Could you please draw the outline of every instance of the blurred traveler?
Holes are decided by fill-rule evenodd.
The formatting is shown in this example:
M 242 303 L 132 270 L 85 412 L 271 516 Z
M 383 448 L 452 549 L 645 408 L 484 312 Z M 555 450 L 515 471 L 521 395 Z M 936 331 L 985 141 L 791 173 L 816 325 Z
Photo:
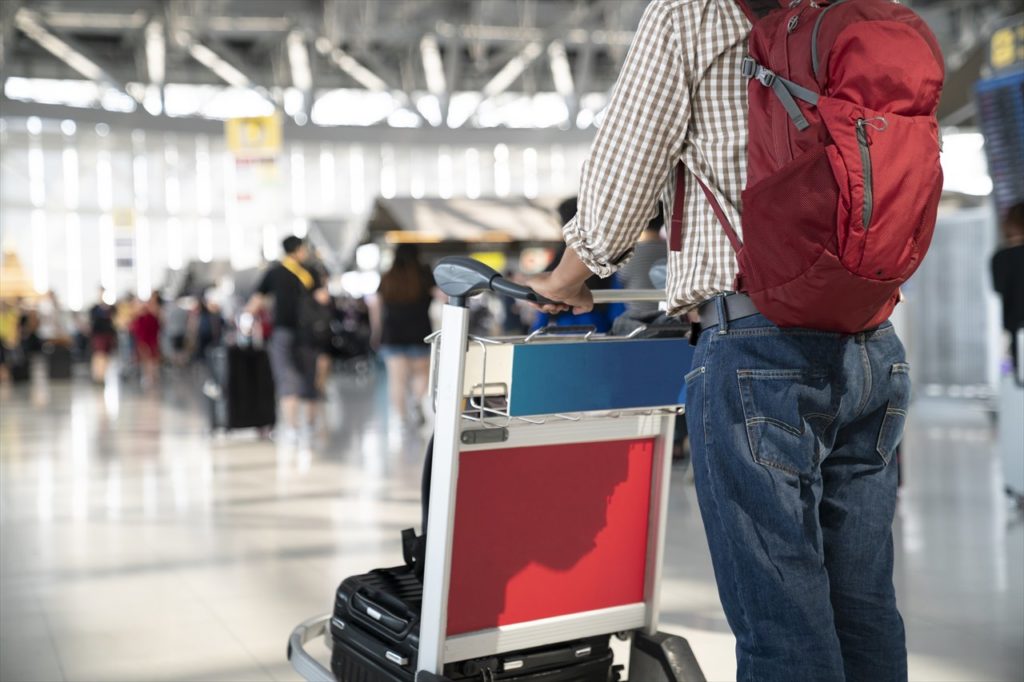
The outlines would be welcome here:
M 187 340 L 185 345 L 192 354 L 192 360 L 202 363 L 206 363 L 207 353 L 210 348 L 220 345 L 223 332 L 223 319 L 219 307 L 212 299 L 212 290 L 206 289 L 199 297 L 195 306 L 190 310 L 187 326 Z
M 543 312 L 539 313 L 530 330 L 536 330 L 548 325 L 563 326 L 593 326 L 598 333 L 605 333 L 611 330 L 614 320 L 626 311 L 625 305 L 618 303 L 606 303 L 593 306 L 590 310 L 577 312 L 568 310 L 553 315 Z M 595 274 L 587 278 L 586 285 L 589 290 L 608 289 L 621 289 L 622 285 L 617 273 L 610 273 L 605 279 Z M 558 208 L 559 217 L 563 225 L 569 223 L 577 214 L 577 197 L 572 197 L 562 202 Z M 562 259 L 567 248 L 563 243 L 545 272 L 555 271 Z
M 62 307 L 54 291 L 50 291 L 39 301 L 38 308 L 40 321 L 39 326 L 39 335 L 44 343 L 48 342 L 66 346 L 70 346 L 72 336 L 74 332 L 74 324 L 69 311 Z
M 20 308 L 19 325 L 19 334 L 21 341 L 21 347 L 27 357 L 39 353 L 42 349 L 42 340 L 39 334 L 40 318 L 36 308 L 23 302 Z
M 335 315 L 334 304 L 326 286 L 319 286 L 304 303 L 300 311 L 299 340 L 301 345 L 300 356 L 304 362 L 313 364 L 317 399 L 323 398 L 330 367 L 330 356 L 332 333 L 331 325 Z
M 163 318 L 163 334 L 165 341 L 164 347 L 167 351 L 168 358 L 174 366 L 183 366 L 188 359 L 190 350 L 187 346 L 188 336 L 188 326 L 190 315 L 195 303 L 191 297 L 179 296 L 176 300 L 169 302 L 164 311 Z
M 151 387 L 155 385 L 159 377 L 160 357 L 161 302 L 157 293 L 153 293 L 148 301 L 140 307 L 136 316 L 131 325 L 131 330 L 142 372 L 141 377 L 141 382 L 144 387 Z
M 733 291 L 739 266 L 723 222 L 740 225 L 740 199 L 747 171 L 747 80 L 740 75 L 752 23 L 735 0 L 652 0 L 643 15 L 582 174 L 578 213 L 562 230 L 569 247 L 557 268 L 530 280 L 536 292 L 563 305 L 544 305 L 549 312 L 591 310 L 594 301 L 587 283 L 594 274 L 606 277 L 624 265 L 662 198 L 673 201 L 673 251 L 668 261 L 668 301 L 675 316 L 698 308 L 703 326 L 687 381 L 687 411 L 696 488 L 722 605 L 736 638 L 737 679 L 779 682 L 790 680 L 904 682 L 907 678 L 906 638 L 894 591 L 892 526 L 897 496 L 897 470 L 888 464 L 900 436 L 909 399 L 909 376 L 904 349 L 889 322 L 858 334 L 782 329 L 758 312 L 748 297 Z M 893 77 L 893 92 L 936 101 L 941 57 L 914 68 L 930 68 L 917 91 Z M 808 198 L 786 196 L 784 188 L 772 195 L 782 206 Z M 880 2 L 871 4 L 872 11 L 903 12 Z
M 113 311 L 113 325 L 116 333 L 118 357 L 120 366 L 119 371 L 122 377 L 132 376 L 138 367 L 135 339 L 131 327 L 139 311 L 140 303 L 134 294 L 127 292 L 115 304 Z
M 1002 301 L 1002 311 L 1003 327 L 1010 335 L 1010 352 L 1015 367 L 1020 366 L 1022 349 L 1018 347 L 1017 331 L 1024 327 L 1024 202 L 1019 202 L 1009 208 L 1002 222 L 1003 246 L 992 257 L 991 268 L 994 287 Z
M 391 267 L 382 277 L 376 297 L 371 300 L 370 313 L 373 347 L 379 347 L 387 368 L 390 400 L 394 414 L 404 422 L 423 422 L 422 404 L 426 392 L 429 369 L 429 347 L 423 340 L 432 332 L 429 311 L 433 295 L 434 281 L 429 269 L 421 262 L 418 247 L 412 244 L 400 244 L 396 249 Z
M 105 381 L 110 355 L 115 349 L 117 345 L 117 336 L 114 324 L 115 309 L 103 300 L 103 293 L 101 289 L 99 299 L 89 312 L 91 352 L 91 375 L 94 382 L 101 383 Z
M 19 311 L 17 306 L 12 302 L 5 299 L 0 299 L 0 381 L 7 382 L 12 378 L 11 369 L 13 364 L 20 362 Z
M 632 258 L 618 271 L 624 289 L 638 289 L 642 290 L 655 288 L 650 277 L 651 267 L 659 261 L 663 261 L 667 255 L 667 244 L 661 234 L 664 223 L 663 214 L 659 207 L 659 214 L 648 222 L 636 244 Z M 658 304 L 654 302 L 631 302 L 626 305 L 626 314 L 637 316 L 658 311 Z
M 305 267 L 304 262 L 308 256 L 307 246 L 301 238 L 291 235 L 281 242 L 286 256 L 269 267 L 248 304 L 248 312 L 256 314 L 264 312 L 268 304 L 268 297 L 273 299 L 272 328 L 268 348 L 275 387 L 287 438 L 297 437 L 299 426 L 299 411 L 301 406 L 306 406 L 307 422 L 311 427 L 316 414 L 314 402 L 317 397 L 315 382 L 315 363 L 306 362 L 299 342 L 300 310 L 317 286 L 316 276 Z

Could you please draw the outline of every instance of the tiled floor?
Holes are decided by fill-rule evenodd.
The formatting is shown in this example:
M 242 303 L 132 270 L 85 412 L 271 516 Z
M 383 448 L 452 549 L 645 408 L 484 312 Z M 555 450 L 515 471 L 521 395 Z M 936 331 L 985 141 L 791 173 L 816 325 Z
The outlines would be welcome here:
M 400 561 L 398 530 L 417 521 L 422 438 L 387 427 L 384 393 L 379 383 L 336 382 L 329 410 L 329 433 L 303 448 L 280 446 L 245 435 L 210 438 L 191 382 L 167 381 L 159 395 L 124 387 L 96 388 L 84 382 L 14 388 L 3 393 L 0 429 L 0 678 L 5 682 L 36 680 L 259 680 L 296 678 L 285 660 L 286 639 L 294 624 L 329 609 L 333 588 L 345 575 Z M 1010 511 L 1002 495 L 987 415 L 971 404 L 917 404 L 905 446 L 905 484 L 896 531 L 898 587 L 909 636 L 912 680 L 1017 681 L 1024 679 L 1024 522 Z M 672 481 L 670 537 L 663 594 L 664 627 L 688 635 L 710 680 L 733 679 L 732 640 L 719 606 L 692 487 L 682 474 Z

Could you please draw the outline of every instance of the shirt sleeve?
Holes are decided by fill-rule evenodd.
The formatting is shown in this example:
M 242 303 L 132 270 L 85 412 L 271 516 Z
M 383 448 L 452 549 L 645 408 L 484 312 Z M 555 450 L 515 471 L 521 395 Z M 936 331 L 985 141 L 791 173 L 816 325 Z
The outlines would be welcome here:
M 657 201 L 669 181 L 675 164 L 681 155 L 683 141 L 690 114 L 690 101 L 683 54 L 680 43 L 682 30 L 676 15 L 664 0 L 655 0 L 644 13 L 616 84 L 602 124 L 583 168 L 577 215 L 562 228 L 566 243 L 595 274 L 605 278 L 627 261 L 644 227 L 657 214 Z

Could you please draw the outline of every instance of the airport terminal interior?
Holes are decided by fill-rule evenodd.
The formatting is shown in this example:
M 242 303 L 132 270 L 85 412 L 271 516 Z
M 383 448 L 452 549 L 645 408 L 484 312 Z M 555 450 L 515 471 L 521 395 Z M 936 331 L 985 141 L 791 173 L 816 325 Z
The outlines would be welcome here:
M 689 321 L 658 313 L 666 284 L 653 267 L 641 287 L 621 273 L 594 286 L 609 297 L 586 317 L 543 314 L 530 303 L 484 291 L 456 309 L 427 273 L 444 258 L 467 256 L 523 286 L 562 257 L 562 225 L 575 214 L 580 177 L 649 0 L 0 0 L 0 682 L 142 680 L 328 680 L 340 633 L 328 625 L 341 581 L 377 568 L 426 563 L 420 650 L 501 654 L 507 672 L 518 641 L 557 643 L 560 624 L 575 634 L 601 615 L 527 588 L 608 579 L 600 594 L 636 567 L 637 595 L 605 610 L 612 650 L 625 680 L 637 636 L 656 611 L 658 630 L 687 639 L 702 676 L 677 677 L 682 682 L 737 680 L 736 642 L 719 598 L 679 402 L 685 369 L 642 373 L 650 394 L 664 381 L 673 399 L 621 406 L 599 389 L 575 403 L 559 398 L 623 373 L 601 348 L 688 348 Z M 933 31 L 945 57 L 945 84 L 936 115 L 941 131 L 943 184 L 931 247 L 890 318 L 906 349 L 912 391 L 902 439 L 888 466 L 898 467 L 899 487 L 892 533 L 896 597 L 906 630 L 911 682 L 1020 682 L 1024 677 L 1024 357 L 1014 367 L 1010 299 L 1024 310 L 1024 264 L 1000 280 L 993 256 L 1024 248 L 1024 14 L 1013 0 L 903 0 Z M 525 560 L 505 572 L 505 612 L 484 627 L 463 626 L 458 589 L 484 582 L 490 556 L 531 544 L 522 525 L 485 526 L 510 508 L 529 518 L 563 495 L 568 509 L 548 525 L 598 518 L 591 545 L 571 561 Z M 653 440 L 612 493 L 599 493 L 600 514 L 574 507 L 592 473 L 556 464 L 561 445 L 642 434 Z M 473 451 L 538 465 L 526 481 L 488 489 Z M 450 505 L 448 519 L 432 507 L 425 560 L 402 530 L 422 531 L 425 458 L 435 444 L 431 501 Z M 561 347 L 596 358 L 570 387 L 559 380 L 572 358 L 529 363 L 529 351 Z M 450 498 L 444 463 L 462 446 L 461 480 Z M 666 254 L 669 225 L 654 223 L 643 238 Z M 435 607 L 448 612 L 448 639 L 428 630 Z M 614 290 L 646 290 L 648 308 L 616 299 Z M 367 609 L 377 623 L 399 622 L 395 611 Z M 622 511 L 639 487 L 642 515 Z M 430 563 L 452 538 L 451 562 Z M 458 679 L 504 680 L 489 669 Z M 547 459 L 521 454 L 537 446 Z

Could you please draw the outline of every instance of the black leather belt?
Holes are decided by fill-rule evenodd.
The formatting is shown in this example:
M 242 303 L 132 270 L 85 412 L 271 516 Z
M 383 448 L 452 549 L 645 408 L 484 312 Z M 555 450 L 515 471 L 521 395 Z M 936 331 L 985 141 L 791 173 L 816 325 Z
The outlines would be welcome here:
M 746 294 L 738 293 L 729 293 L 716 296 L 702 303 L 698 308 L 698 312 L 702 329 L 706 329 L 720 324 L 720 310 L 724 310 L 727 321 L 733 321 L 754 315 L 759 312 Z

